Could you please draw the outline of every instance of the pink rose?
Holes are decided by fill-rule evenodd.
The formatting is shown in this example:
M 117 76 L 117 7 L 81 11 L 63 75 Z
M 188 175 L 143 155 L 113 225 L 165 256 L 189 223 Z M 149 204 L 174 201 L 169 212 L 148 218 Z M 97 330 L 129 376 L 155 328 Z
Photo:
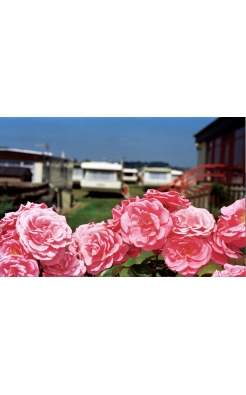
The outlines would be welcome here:
M 235 245 L 240 248 L 245 246 L 245 198 L 238 200 L 231 205 L 227 207 L 223 207 L 221 210 L 223 216 L 220 216 L 217 223 L 218 227 L 218 233 L 220 234 L 220 238 L 226 243 L 231 243 Z
M 17 232 L 15 227 L 12 228 L 8 226 L 7 227 L 5 223 L 1 228 L 0 226 L 0 247 L 2 244 L 3 246 L 5 242 L 9 240 L 19 240 L 19 236 Z M 1 227 L 1 223 L 0 225 Z
M 212 214 L 209 213 L 208 210 L 202 208 L 198 208 L 191 206 L 186 209 L 182 209 L 173 213 L 172 215 L 173 223 L 173 227 L 172 231 L 176 234 L 183 236 L 195 236 L 206 237 L 213 231 L 215 224 L 215 220 Z
M 23 211 L 39 208 L 47 208 L 47 205 L 43 203 L 39 204 L 32 203 L 28 202 L 25 206 L 21 204 L 19 209 L 15 212 L 6 213 L 4 217 L 0 221 L 0 245 L 4 243 L 7 240 L 13 239 L 13 238 L 17 240 L 20 238 L 19 237 L 16 231 L 16 224 L 17 220 Z
M 216 270 L 213 274 L 212 277 L 246 277 L 246 267 L 244 266 L 237 265 L 225 264 L 224 267 L 225 270 L 220 271 Z
M 118 205 L 115 206 L 112 211 L 113 219 L 109 219 L 107 222 L 107 227 L 115 232 L 121 231 L 120 230 L 121 226 L 120 224 L 120 220 L 122 215 L 126 210 L 126 209 L 131 202 L 135 202 L 136 200 L 136 198 L 131 198 L 127 200 L 124 200 L 121 202 L 122 206 Z
M 122 261 L 130 247 L 123 242 L 121 235 L 107 228 L 105 222 L 100 222 L 102 223 L 83 225 L 79 226 L 73 234 L 72 238 L 72 242 L 68 250 L 77 255 L 77 258 L 84 261 L 88 273 L 93 274 L 97 274 L 117 263 L 122 262 Z
M 127 255 L 132 258 L 134 258 L 138 257 L 141 253 L 141 248 L 137 247 L 132 244 L 127 245 L 129 246 L 129 251 L 128 249 Z
M 207 239 L 212 248 L 212 257 L 213 261 L 217 264 L 224 265 L 225 263 L 229 263 L 229 258 L 227 257 L 234 258 L 241 258 L 243 255 L 241 251 L 240 251 L 238 247 L 231 243 L 226 243 L 218 230 L 218 228 L 217 223 L 214 229 L 214 230 L 211 234 Z
M 38 277 L 40 272 L 39 269 L 37 261 L 33 259 L 28 259 L 20 255 L 4 255 L 0 257 L 0 276 L 3 277 L 34 277 L 32 276 Z
M 171 229 L 172 225 L 172 220 L 169 211 L 165 209 L 159 200 L 155 199 L 136 198 L 136 202 L 131 202 L 126 208 L 124 213 L 121 217 L 121 232 L 123 240 L 128 244 L 132 244 L 146 251 L 157 250 L 162 248 Z
M 0 246 L 8 240 L 12 240 L 13 239 L 17 240 L 20 238 L 19 237 L 16 230 L 16 222 L 19 215 L 15 215 L 17 214 L 13 212 L 12 212 L 5 214 L 5 217 L 0 220 Z
M 72 232 L 70 227 L 67 225 L 65 217 L 58 214 L 51 208 L 42 208 L 38 207 L 34 209 L 23 211 L 17 220 L 16 226 L 20 239 L 20 241 L 26 251 L 31 253 L 36 259 L 45 260 L 50 260 L 57 254 L 59 249 L 68 245 L 71 241 L 71 236 Z
M 43 276 L 48 277 L 52 277 L 56 276 L 63 277 L 80 277 L 84 275 L 86 271 L 86 268 L 82 260 L 78 260 L 76 256 L 64 248 L 60 248 L 58 252 L 54 258 L 49 261 L 41 261 L 43 268 Z
M 245 198 L 241 198 L 243 199 L 237 200 L 232 204 L 228 206 L 225 206 L 221 208 L 221 213 L 225 216 L 229 218 L 236 216 L 238 218 L 239 222 L 244 223 L 245 221 L 245 208 L 246 210 L 245 203 Z
M 191 202 L 183 196 L 181 196 L 178 192 L 174 191 L 165 192 L 161 192 L 157 190 L 153 189 L 148 189 L 146 193 L 144 194 L 144 198 L 155 198 L 159 200 L 169 212 L 173 212 L 181 208 L 188 208 L 191 204 Z
M 0 246 L 0 257 L 4 255 L 21 255 L 26 258 L 33 259 L 32 254 L 28 254 L 23 247 L 19 240 L 11 239 L 13 240 L 6 240 L 2 246 Z
M 80 249 L 81 244 L 81 240 L 84 236 L 87 230 L 94 227 L 100 225 L 93 222 L 90 222 L 90 223 L 82 225 L 79 226 L 72 235 L 72 238 L 71 243 L 68 248 L 68 249 L 72 254 L 77 256 L 78 259 L 82 259 L 83 260 Z M 103 226 L 104 222 L 103 222 L 99 224 Z
M 204 239 L 197 237 L 185 237 L 181 238 L 177 236 L 167 238 L 167 241 L 162 250 L 162 255 L 167 265 L 171 270 L 176 271 L 185 276 L 193 276 L 204 266 L 210 262 L 212 250 L 208 242 Z
M 141 248 L 135 247 L 135 246 L 131 244 L 129 245 L 123 242 L 123 243 L 126 253 L 121 260 L 118 261 L 114 261 L 114 265 L 118 264 L 117 265 L 127 262 L 128 259 L 130 258 L 134 258 L 138 257 L 141 253 Z

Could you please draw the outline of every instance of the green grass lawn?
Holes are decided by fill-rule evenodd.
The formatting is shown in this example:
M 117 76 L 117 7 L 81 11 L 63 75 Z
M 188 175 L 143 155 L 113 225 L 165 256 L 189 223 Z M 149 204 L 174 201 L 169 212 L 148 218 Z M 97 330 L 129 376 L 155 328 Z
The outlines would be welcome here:
M 74 189 L 73 191 L 75 206 L 70 210 L 64 212 L 65 217 L 66 215 L 67 222 L 73 231 L 81 224 L 86 224 L 90 222 L 97 222 L 106 221 L 112 217 L 112 209 L 118 204 L 120 205 L 123 198 L 120 196 L 111 198 L 102 196 L 100 197 L 88 197 L 88 194 L 80 189 Z M 133 197 L 137 196 L 142 197 L 143 193 L 142 186 L 130 186 L 130 197 Z

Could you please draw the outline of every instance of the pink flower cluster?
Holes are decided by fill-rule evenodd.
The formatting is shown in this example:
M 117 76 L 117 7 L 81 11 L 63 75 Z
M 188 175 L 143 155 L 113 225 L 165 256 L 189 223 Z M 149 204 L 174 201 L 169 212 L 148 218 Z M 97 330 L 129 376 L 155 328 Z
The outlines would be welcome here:
M 26 206 L 21 205 L 18 211 L 5 214 L 5 216 L 0 222 L 0 276 L 13 277 L 22 276 L 26 277 L 43 275 L 44 276 L 83 276 L 86 270 L 83 264 L 72 254 L 67 250 L 72 238 L 72 233 L 71 228 L 67 225 L 65 217 L 58 214 L 44 204 L 36 204 L 28 202 Z
M 212 277 L 246 277 L 246 267 L 244 266 L 237 265 L 225 264 L 224 266 L 224 270 L 220 271 L 216 270 L 213 274 Z
M 161 254 L 167 266 L 172 270 L 186 276 L 193 276 L 203 267 L 209 264 L 211 259 L 216 263 L 224 266 L 224 271 L 214 273 L 215 276 L 246 276 L 244 267 L 229 267 L 229 258 L 238 258 L 242 256 L 240 248 L 245 246 L 245 199 L 238 200 L 230 206 L 221 208 L 222 214 L 216 222 L 212 214 L 204 208 L 195 208 L 188 199 L 174 191 L 164 193 L 151 189 L 144 194 L 143 198 L 136 197 L 124 200 L 112 210 L 112 218 L 105 222 L 84 224 L 78 227 L 73 234 L 66 222 L 65 217 L 58 214 L 44 204 L 37 204 L 29 203 L 14 213 L 8 213 L 0 222 L 0 276 L 82 276 L 86 273 L 96 275 L 113 266 L 122 264 L 127 261 L 129 257 L 138 257 L 142 251 L 153 251 L 156 255 Z
M 121 206 L 117 205 L 112 211 L 113 219 L 108 220 L 108 227 L 121 235 L 124 242 L 139 249 L 139 255 L 141 250 L 161 253 L 167 265 L 171 270 L 176 271 L 185 276 L 193 276 L 204 266 L 210 263 L 211 258 L 218 264 L 224 265 L 225 262 L 229 262 L 228 257 L 239 258 L 242 254 L 239 248 L 244 246 L 245 240 L 245 223 L 244 219 L 245 207 L 245 199 L 238 200 L 231 206 L 222 208 L 222 215 L 217 224 L 213 216 L 207 209 L 193 207 L 190 201 L 174 191 L 164 193 L 151 189 L 144 194 L 142 199 L 137 197 L 123 201 Z

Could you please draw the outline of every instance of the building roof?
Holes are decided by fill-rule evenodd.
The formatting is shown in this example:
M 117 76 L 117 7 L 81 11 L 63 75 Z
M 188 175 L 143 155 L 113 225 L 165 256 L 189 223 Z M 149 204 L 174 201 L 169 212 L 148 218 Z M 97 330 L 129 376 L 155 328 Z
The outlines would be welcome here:
M 214 121 L 194 135 L 196 142 L 201 142 L 213 136 L 216 136 L 216 134 L 220 134 L 223 132 L 231 131 L 232 129 L 236 129 L 240 127 L 245 126 L 245 118 L 243 117 L 220 117 Z
M 53 156 L 54 155 L 50 152 L 41 152 L 37 151 L 27 150 L 12 148 L 6 148 L 0 147 L 0 159 L 7 160 L 16 160 L 25 161 L 42 162 L 43 160 L 54 161 L 70 162 L 73 161 L 65 158 Z
M 87 162 L 83 162 L 82 161 L 81 166 L 83 169 L 100 170 L 122 170 L 123 168 L 122 164 L 117 163 L 103 162 L 89 161 Z
M 172 169 L 167 167 L 145 167 L 144 166 L 143 171 L 148 172 L 161 172 L 166 173 L 164 172 L 170 173 Z

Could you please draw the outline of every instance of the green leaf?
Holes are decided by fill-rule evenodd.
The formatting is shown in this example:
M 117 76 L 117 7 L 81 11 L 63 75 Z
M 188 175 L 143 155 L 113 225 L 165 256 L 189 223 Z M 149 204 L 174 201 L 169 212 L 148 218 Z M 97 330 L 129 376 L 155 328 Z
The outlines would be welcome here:
M 123 268 L 120 272 L 120 277 L 136 277 L 136 276 L 133 272 L 131 268 L 125 267 L 127 268 Z
M 121 265 L 115 265 L 110 268 L 105 270 L 98 275 L 100 277 L 114 277 L 118 276 L 123 268 L 123 266 Z
M 162 270 L 166 268 L 167 267 L 164 261 L 165 260 L 158 260 L 156 266 L 156 270 L 159 271 L 157 270 Z
M 150 267 L 146 264 L 142 264 L 138 265 L 133 265 L 131 268 L 134 274 L 139 277 L 150 277 L 152 276 L 152 272 Z

